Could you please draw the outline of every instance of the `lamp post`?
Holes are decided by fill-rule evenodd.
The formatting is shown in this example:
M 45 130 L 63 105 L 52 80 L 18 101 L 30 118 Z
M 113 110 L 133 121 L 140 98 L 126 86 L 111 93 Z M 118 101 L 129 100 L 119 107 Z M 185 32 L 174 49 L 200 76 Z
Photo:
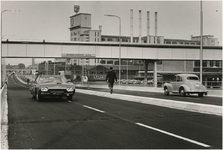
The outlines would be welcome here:
M 121 18 L 118 16 L 114 15 L 110 15 L 106 14 L 105 16 L 111 17 L 115 17 L 119 19 L 119 85 L 120 87 L 121 73 Z
M 7 9 L 2 11 L 1 12 L 1 43 L 2 41 L 2 37 L 3 39 L 2 34 L 2 30 L 3 32 L 2 27 L 2 17 L 4 12 L 11 11 L 16 11 L 14 12 L 18 11 L 22 11 L 20 10 L 11 10 Z M 6 76 L 6 70 L 3 70 L 2 75 L 2 81 L 4 81 Z M 2 55 L 2 42 L 1 44 L 1 57 Z M 1 61 L 1 66 L 3 63 L 2 62 L 2 58 Z M 1 69 L 2 71 L 2 68 Z M 1 81 L 1 83 L 2 83 L 2 82 Z M 1 86 L 2 86 L 2 85 L 1 84 Z
M 9 36 L 16 36 L 14 35 L 6 35 L 8 34 L 4 35 L 3 34 L 2 39 L 4 39 L 4 37 Z
M 3 13 L 9 11 L 16 12 L 20 12 L 22 10 L 13 10 L 7 9 L 2 11 L 1 12 L 1 38 L 2 36 L 2 17 Z M 23 11 L 23 8 L 22 9 Z
M 202 74 L 203 70 L 202 72 L 203 67 L 202 69 L 203 65 L 203 17 L 202 4 L 202 0 L 201 0 L 200 5 L 200 81 L 202 84 L 202 76 L 203 76 Z

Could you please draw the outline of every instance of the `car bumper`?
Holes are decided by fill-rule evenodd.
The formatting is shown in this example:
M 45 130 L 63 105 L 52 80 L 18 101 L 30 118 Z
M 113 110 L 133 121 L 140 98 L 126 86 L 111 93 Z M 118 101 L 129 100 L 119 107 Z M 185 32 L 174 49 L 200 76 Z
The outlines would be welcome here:
M 57 96 L 66 97 L 73 96 L 75 94 L 75 90 L 71 92 L 63 91 L 49 91 L 45 92 L 41 91 L 40 94 L 42 96 Z
M 208 91 L 188 91 L 185 93 L 193 94 L 197 94 L 202 93 L 206 95 L 208 94 Z

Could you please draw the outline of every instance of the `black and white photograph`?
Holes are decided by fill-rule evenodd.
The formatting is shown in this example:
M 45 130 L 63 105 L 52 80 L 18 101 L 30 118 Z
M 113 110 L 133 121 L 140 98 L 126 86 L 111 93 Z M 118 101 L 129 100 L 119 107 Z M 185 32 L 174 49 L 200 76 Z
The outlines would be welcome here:
M 222 149 L 222 32 L 222 0 L 182 0 L 172 1 L 168 0 L 118 1 L 85 1 L 69 0 L 65 1 L 51 0 L 32 0 L 28 1 L 14 0 L 1 0 L 1 117 L 1 149 Z

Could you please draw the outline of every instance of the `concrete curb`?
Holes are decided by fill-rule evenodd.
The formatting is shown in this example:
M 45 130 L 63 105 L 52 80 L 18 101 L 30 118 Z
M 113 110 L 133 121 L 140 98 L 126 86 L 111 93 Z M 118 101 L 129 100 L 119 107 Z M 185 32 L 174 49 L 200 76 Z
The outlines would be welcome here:
M 7 85 L 5 85 L 1 90 L 1 149 L 6 149 L 10 148 L 8 146 L 8 111 L 7 96 Z
M 163 90 L 163 88 L 146 87 L 142 87 L 128 86 L 115 86 L 115 89 L 124 90 L 134 91 L 138 91 L 151 92 L 164 93 Z M 75 84 L 76 87 L 80 87 L 93 88 L 103 88 L 108 89 L 108 86 L 106 85 L 98 85 L 82 84 L 84 85 L 80 84 Z M 222 97 L 222 90 L 216 90 L 218 91 L 217 94 L 216 93 L 215 95 L 213 90 L 209 90 L 208 95 L 206 96 L 215 97 Z
M 207 114 L 211 114 L 215 115 L 222 116 L 222 106 L 218 106 L 205 104 L 201 104 L 188 102 L 178 102 L 173 100 L 169 100 L 154 98 L 150 98 L 135 96 L 119 94 L 112 94 L 103 92 L 99 92 L 95 91 L 78 89 L 76 92 L 87 94 L 94 95 L 102 97 L 112 98 L 116 99 L 129 101 L 142 103 L 165 107 L 177 109 L 187 111 L 202 113 Z

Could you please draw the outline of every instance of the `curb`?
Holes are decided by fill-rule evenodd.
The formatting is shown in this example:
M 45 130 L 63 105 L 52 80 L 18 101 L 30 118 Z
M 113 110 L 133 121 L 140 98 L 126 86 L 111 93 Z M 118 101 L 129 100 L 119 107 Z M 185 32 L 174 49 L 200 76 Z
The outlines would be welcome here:
M 121 90 L 137 91 L 150 92 L 164 93 L 163 90 L 163 88 L 146 87 L 141 87 L 127 86 L 117 86 L 114 88 Z M 79 84 L 75 84 L 76 87 L 80 87 L 93 88 L 103 88 L 107 89 L 108 88 L 107 85 L 94 85 L 84 84 L 86 85 Z M 209 94 L 206 96 L 215 97 L 222 97 L 222 90 L 218 91 L 221 92 L 220 95 Z M 209 90 L 209 93 L 214 91 Z
M 8 111 L 7 96 L 7 85 L 3 85 L 5 86 L 1 89 L 1 110 L 2 108 L 1 113 L 2 113 L 1 116 L 1 149 L 6 149 L 10 148 L 8 146 Z
M 94 95 L 104 97 L 111 98 L 128 101 L 154 105 L 164 107 L 176 109 L 187 111 L 202 113 L 207 114 L 211 114 L 215 115 L 222 116 L 222 107 L 220 106 L 210 105 L 206 104 L 202 104 L 187 102 L 177 102 L 172 100 L 168 100 L 155 98 L 148 98 L 144 97 L 134 96 L 119 94 L 113 94 L 102 92 L 97 92 L 95 91 L 78 89 L 76 92 L 82 93 L 85 94 Z

